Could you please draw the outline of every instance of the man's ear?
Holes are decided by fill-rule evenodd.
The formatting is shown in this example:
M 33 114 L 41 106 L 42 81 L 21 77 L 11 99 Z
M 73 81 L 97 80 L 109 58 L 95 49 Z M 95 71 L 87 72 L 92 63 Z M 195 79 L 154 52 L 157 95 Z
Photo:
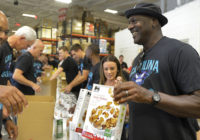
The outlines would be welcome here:
M 27 39 L 23 36 L 20 36 L 20 39 Z
M 154 29 L 159 26 L 161 26 L 158 20 L 159 19 L 153 18 L 152 19 L 152 23 L 153 21 L 152 28 Z

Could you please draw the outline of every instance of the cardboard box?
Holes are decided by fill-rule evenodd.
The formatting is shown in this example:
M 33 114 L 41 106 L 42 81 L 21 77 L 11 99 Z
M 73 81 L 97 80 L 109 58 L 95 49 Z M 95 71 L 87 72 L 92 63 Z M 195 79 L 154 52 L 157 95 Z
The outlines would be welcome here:
M 91 91 L 90 91 L 86 89 L 81 89 L 79 95 L 79 96 L 76 107 L 75 112 L 74 114 L 72 123 L 75 125 L 75 130 L 73 131 L 77 132 L 82 133 L 84 123 L 85 123 L 86 116 L 89 102 L 91 94 Z
M 120 140 L 121 138 L 122 130 L 124 122 L 126 110 L 126 105 L 124 104 L 120 105 L 116 102 L 114 102 L 113 97 L 113 91 L 114 87 L 110 86 L 106 86 L 102 85 L 94 84 L 93 87 L 87 113 L 86 118 L 86 120 L 83 129 L 82 135 L 90 139 L 101 140 L 108 140 L 106 139 L 113 140 Z
M 41 83 L 39 84 L 41 88 L 41 90 L 38 94 L 38 92 L 35 93 L 35 95 L 42 96 L 53 96 L 55 100 L 56 98 L 56 93 L 57 83 L 57 79 L 55 79 L 51 81 L 50 78 L 52 74 L 52 69 L 48 69 L 50 70 L 45 70 L 45 76 L 44 74 L 41 78 Z
M 22 114 L 18 115 L 18 128 L 19 134 L 17 140 L 52 140 L 53 121 L 54 105 L 55 100 L 54 99 L 52 96 L 26 96 L 27 100 L 28 100 L 29 104 L 28 108 L 25 108 Z

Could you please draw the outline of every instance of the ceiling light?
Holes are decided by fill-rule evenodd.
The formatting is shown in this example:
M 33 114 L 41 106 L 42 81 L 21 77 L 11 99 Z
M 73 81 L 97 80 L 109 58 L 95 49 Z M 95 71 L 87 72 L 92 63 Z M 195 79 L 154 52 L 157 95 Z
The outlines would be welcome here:
M 33 18 L 37 19 L 37 16 L 36 15 L 26 14 L 22 14 L 22 16 L 30 17 Z
M 64 3 L 68 4 L 72 2 L 72 0 L 55 0 L 55 1 Z
M 103 11 L 114 14 L 118 13 L 118 11 L 109 9 L 107 9 Z

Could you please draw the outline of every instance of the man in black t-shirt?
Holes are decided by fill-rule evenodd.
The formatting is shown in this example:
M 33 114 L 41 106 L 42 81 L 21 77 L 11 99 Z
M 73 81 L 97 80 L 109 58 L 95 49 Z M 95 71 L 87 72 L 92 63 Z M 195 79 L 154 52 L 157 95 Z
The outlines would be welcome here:
M 129 102 L 129 140 L 145 140 L 149 139 L 156 140 L 196 140 L 196 133 L 199 129 L 197 122 L 194 118 L 200 118 L 200 58 L 197 52 L 189 45 L 181 42 L 177 40 L 166 37 L 163 37 L 161 29 L 169 20 L 161 14 L 161 10 L 157 5 L 146 3 L 139 3 L 132 9 L 126 11 L 126 15 L 129 21 L 128 29 L 131 31 L 135 43 L 143 46 L 143 51 L 138 55 L 134 61 L 130 75 L 130 82 L 119 83 L 114 90 L 114 99 L 120 103 Z
M 58 69 L 52 76 L 50 79 L 51 80 L 55 79 L 60 73 L 64 71 L 65 73 L 67 83 L 71 83 L 71 81 L 75 78 L 78 73 L 78 67 L 74 59 L 72 58 L 71 57 L 69 53 L 68 52 L 67 48 L 64 46 L 59 48 L 59 56 L 60 60 L 64 60 L 63 61 L 61 65 Z M 80 88 L 79 84 L 78 86 L 73 87 L 71 91 L 73 93 L 76 95 L 78 95 Z
M 124 60 L 124 56 L 122 55 L 120 55 L 119 58 L 119 60 L 121 67 L 123 70 L 128 68 L 127 63 L 122 60 Z
M 86 57 L 89 58 L 92 63 L 92 66 L 89 73 L 88 78 L 88 82 L 86 87 L 88 90 L 92 90 L 92 87 L 94 83 L 99 84 L 100 76 L 100 72 L 99 74 L 100 69 L 100 65 L 99 46 L 95 45 L 96 44 L 91 44 L 91 46 L 90 44 L 86 50 Z
M 3 85 L 7 85 L 8 80 L 11 78 L 12 74 L 10 69 L 11 63 L 13 59 L 13 49 L 19 50 L 26 49 L 30 46 L 32 45 L 36 38 L 36 33 L 32 28 L 27 26 L 23 26 L 16 31 L 14 35 L 8 37 L 7 41 L 3 43 L 1 47 L 0 48 L 0 84 Z
M 37 58 L 42 52 L 44 48 L 44 46 L 41 40 L 37 39 L 34 44 L 33 44 L 28 52 L 25 53 L 20 56 L 17 60 L 15 68 L 13 75 L 13 79 L 16 81 L 15 86 L 26 95 L 34 95 L 36 91 L 37 92 L 40 92 L 40 86 L 36 84 L 36 75 L 34 75 L 35 71 L 34 67 L 33 66 L 34 62 L 34 58 Z
M 65 89 L 65 92 L 69 93 L 73 87 L 77 86 L 77 85 L 81 84 L 81 88 L 85 88 L 87 83 L 87 80 L 90 68 L 91 68 L 91 63 L 87 57 L 86 57 L 84 52 L 82 48 L 79 44 L 74 44 L 71 49 L 70 54 L 71 52 L 72 57 L 78 64 L 78 69 L 79 71 L 77 75 L 72 82 L 69 83 Z

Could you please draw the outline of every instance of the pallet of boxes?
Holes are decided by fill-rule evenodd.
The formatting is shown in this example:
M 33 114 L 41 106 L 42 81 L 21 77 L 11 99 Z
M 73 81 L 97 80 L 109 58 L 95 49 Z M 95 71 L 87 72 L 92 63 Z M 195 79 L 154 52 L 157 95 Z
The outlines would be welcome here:
M 102 140 L 120 140 L 126 112 L 126 105 L 124 104 L 119 105 L 118 103 L 113 100 L 113 91 L 114 87 L 110 86 L 106 86 L 102 85 L 94 84 L 92 90 L 91 95 L 88 106 L 86 102 L 86 106 L 83 105 L 85 105 L 83 99 L 82 101 L 82 105 L 81 105 L 77 108 L 76 109 L 73 120 L 70 124 L 71 126 L 70 131 L 75 133 L 80 133 L 79 135 L 79 139 L 83 139 Z M 75 136 L 78 136 L 73 134 L 70 136 L 70 140 L 75 139 L 74 135 Z M 84 125 L 82 120 L 85 116 L 84 115 L 86 114 Z M 86 91 L 85 96 L 89 98 L 89 97 Z M 78 105 L 79 103 L 79 99 L 77 104 Z M 89 100 L 85 99 L 85 101 Z M 85 110 L 87 110 L 87 114 L 86 112 Z M 79 114 L 75 113 L 79 112 Z

